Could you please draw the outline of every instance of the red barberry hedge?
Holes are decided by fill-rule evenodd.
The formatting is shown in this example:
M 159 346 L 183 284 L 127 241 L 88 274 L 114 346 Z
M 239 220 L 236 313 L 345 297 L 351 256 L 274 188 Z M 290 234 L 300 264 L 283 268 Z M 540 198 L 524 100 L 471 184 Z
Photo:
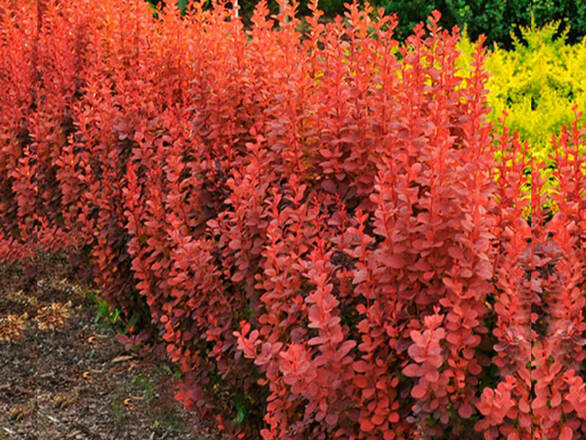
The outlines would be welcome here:
M 345 17 L 323 24 L 314 0 L 307 33 L 300 33 L 294 5 L 281 0 L 280 15 L 270 19 L 265 1 L 260 1 L 249 30 L 218 0 L 210 11 L 197 2 L 183 19 L 172 9 L 154 14 L 142 0 L 61 1 L 55 0 L 0 1 L 0 253 L 4 261 L 27 260 L 40 249 L 85 258 L 109 302 L 130 315 L 146 304 L 149 320 L 183 374 L 177 398 L 206 417 L 215 417 L 227 438 L 300 439 L 582 439 L 586 434 L 586 389 L 584 381 L 586 234 L 585 129 L 576 123 L 553 139 L 556 169 L 547 191 L 529 149 L 505 129 L 497 138 L 487 120 L 483 42 L 479 42 L 470 76 L 463 80 L 456 73 L 458 31 L 439 29 L 437 12 L 401 45 L 393 39 L 394 17 L 373 18 L 373 10 L 350 5 Z

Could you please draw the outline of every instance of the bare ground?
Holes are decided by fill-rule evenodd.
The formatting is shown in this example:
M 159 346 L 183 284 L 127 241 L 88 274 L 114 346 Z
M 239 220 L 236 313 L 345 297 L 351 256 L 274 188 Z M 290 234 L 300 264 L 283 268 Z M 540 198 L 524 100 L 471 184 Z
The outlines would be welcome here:
M 174 377 L 173 367 L 147 354 L 126 353 L 108 326 L 96 321 L 96 305 L 87 299 L 87 289 L 54 276 L 35 276 L 33 282 L 19 271 L 2 267 L 0 271 L 0 440 L 51 440 L 55 439 L 98 440 L 212 439 L 211 434 L 201 426 L 195 425 L 195 417 L 174 400 L 171 393 Z

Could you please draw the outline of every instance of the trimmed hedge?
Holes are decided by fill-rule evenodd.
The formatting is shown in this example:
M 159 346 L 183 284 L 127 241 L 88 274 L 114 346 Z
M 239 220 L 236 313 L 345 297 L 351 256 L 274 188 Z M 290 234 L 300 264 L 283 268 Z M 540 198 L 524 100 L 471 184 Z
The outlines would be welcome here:
M 249 32 L 226 8 L 196 9 L 182 19 L 175 10 L 162 11 L 155 21 L 147 4 L 137 0 L 26 1 L 0 0 L 0 253 L 4 261 L 27 260 L 39 249 L 87 256 L 108 301 L 130 314 L 145 303 L 152 327 L 183 374 L 177 398 L 204 416 L 214 417 L 227 438 L 306 439 L 543 438 L 577 440 L 586 434 L 586 390 L 583 374 L 585 324 L 586 208 L 585 131 L 578 114 L 554 141 L 556 192 L 544 192 L 538 164 L 506 128 L 494 137 L 489 124 L 483 42 L 476 46 L 469 76 L 462 80 L 457 63 L 459 34 L 440 29 L 436 12 L 401 45 L 392 36 L 397 23 L 388 16 L 377 21 L 353 4 L 346 23 L 339 19 L 324 25 L 314 2 L 307 35 L 300 34 L 293 6 L 283 2 L 276 27 L 264 2 L 257 8 Z M 542 209 L 552 200 L 556 213 Z

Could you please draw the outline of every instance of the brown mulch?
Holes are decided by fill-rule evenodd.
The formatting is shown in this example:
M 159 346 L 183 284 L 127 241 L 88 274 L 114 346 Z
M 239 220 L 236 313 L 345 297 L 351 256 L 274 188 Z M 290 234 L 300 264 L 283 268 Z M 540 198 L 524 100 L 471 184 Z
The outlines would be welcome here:
M 33 282 L 19 271 L 1 266 L 0 271 L 0 440 L 98 440 L 213 439 L 212 435 L 196 424 L 194 415 L 186 412 L 181 405 L 172 398 L 172 387 L 175 376 L 173 367 L 147 354 L 127 353 L 117 340 L 111 327 L 96 319 L 96 305 L 86 298 L 87 289 L 54 276 L 35 276 Z

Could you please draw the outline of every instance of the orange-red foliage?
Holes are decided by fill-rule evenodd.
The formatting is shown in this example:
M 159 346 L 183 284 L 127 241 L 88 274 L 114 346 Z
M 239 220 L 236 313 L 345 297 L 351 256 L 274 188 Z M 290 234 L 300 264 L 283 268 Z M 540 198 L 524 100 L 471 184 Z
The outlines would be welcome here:
M 581 439 L 586 435 L 586 392 L 583 373 L 586 248 L 584 129 L 574 124 L 555 139 L 558 189 L 552 197 L 555 214 L 545 212 L 539 165 L 523 155 L 524 147 L 507 132 L 493 141 L 487 115 L 483 47 L 478 46 L 471 76 L 464 81 L 455 74 L 457 31 L 440 30 L 436 13 L 401 46 L 393 38 L 394 18 L 371 19 L 371 11 L 350 5 L 345 19 L 322 25 L 315 1 L 307 35 L 298 32 L 294 6 L 283 1 L 275 23 L 261 1 L 249 31 L 220 2 L 209 12 L 196 5 L 186 18 L 171 10 L 159 12 L 158 20 L 141 0 L 0 1 L 0 252 L 4 261 L 27 259 L 40 249 L 87 256 L 107 300 L 131 313 L 142 297 L 171 358 L 184 372 L 177 397 L 190 407 L 217 418 L 227 437 L 277 439 L 421 439 L 434 438 Z M 248 407 L 248 418 L 234 417 L 237 398 L 239 408 Z M 531 183 L 531 198 L 522 188 Z

